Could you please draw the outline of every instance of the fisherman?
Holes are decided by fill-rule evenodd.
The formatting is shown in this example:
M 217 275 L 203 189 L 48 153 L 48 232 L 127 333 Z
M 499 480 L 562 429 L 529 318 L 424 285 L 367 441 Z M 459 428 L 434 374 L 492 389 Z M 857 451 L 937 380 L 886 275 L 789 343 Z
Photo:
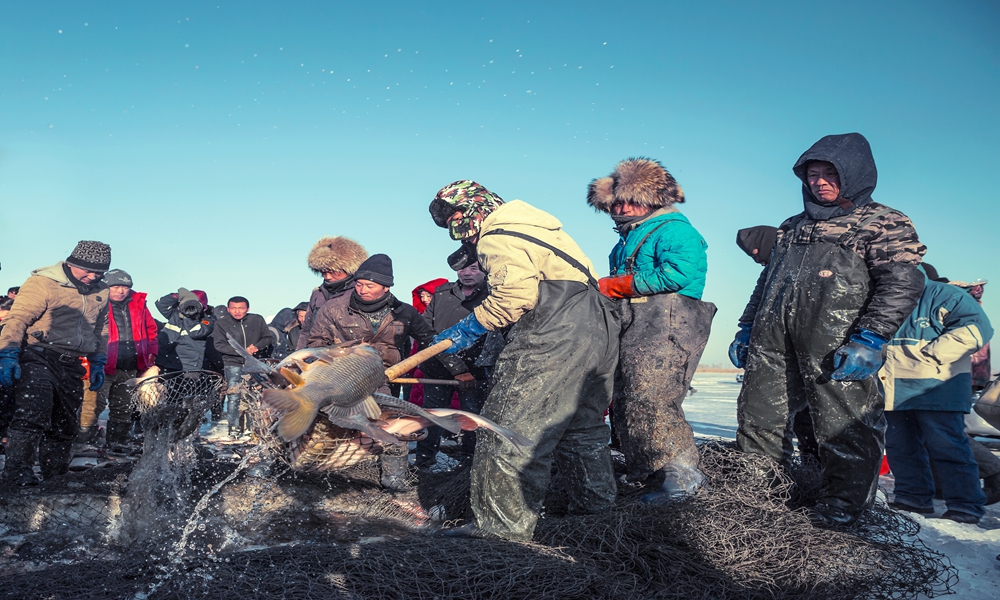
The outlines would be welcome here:
M 489 291 L 485 283 L 485 274 L 475 260 L 457 271 L 457 280 L 437 287 L 423 315 L 435 333 L 441 333 L 466 317 L 487 298 Z M 487 377 L 483 368 L 474 365 L 481 351 L 485 336 L 470 347 L 441 361 L 437 357 L 422 363 L 421 370 L 426 377 L 433 379 L 454 380 L 459 383 L 457 391 L 461 410 L 478 414 L 481 410 L 486 394 Z M 428 429 L 427 437 L 417 442 L 415 463 L 419 467 L 428 467 L 435 464 L 442 432 L 441 427 L 433 426 Z M 424 387 L 423 408 L 445 408 L 450 407 L 455 386 L 427 384 Z M 476 443 L 476 435 L 474 431 L 462 433 L 460 460 L 470 459 L 473 455 Z
M 244 415 L 240 408 L 240 395 L 232 390 L 243 381 L 241 371 L 245 359 L 229 344 L 228 338 L 232 337 L 251 354 L 258 358 L 268 357 L 276 341 L 261 314 L 249 313 L 249 300 L 241 296 L 234 296 L 227 301 L 227 314 L 217 321 L 213 335 L 213 346 L 223 356 L 224 374 L 230 392 L 226 395 L 228 432 L 231 439 L 241 439 L 247 429 Z
M 970 525 L 978 523 L 985 511 L 986 495 L 980 485 L 980 473 L 966 432 L 965 417 L 972 408 L 972 355 L 988 342 L 993 333 L 989 319 L 973 297 L 957 287 L 928 279 L 917 307 L 904 322 L 888 347 L 887 360 L 879 374 L 885 390 L 887 423 L 886 438 L 886 455 L 895 477 L 894 500 L 888 504 L 894 509 L 924 514 L 934 514 L 935 473 L 948 509 L 941 517 Z
M 103 384 L 107 342 L 103 326 L 107 316 L 108 288 L 101 280 L 111 263 L 111 247 L 99 241 L 80 241 L 67 259 L 52 266 L 35 270 L 22 286 L 0 332 L 0 385 L 15 386 L 15 413 L 7 435 L 5 482 L 11 486 L 38 485 L 33 466 L 38 458 L 44 479 L 67 473 L 69 466 L 72 445 L 77 433 L 78 415 L 83 399 L 83 379 L 87 371 L 82 361 L 85 357 L 90 365 L 90 386 L 98 390 Z
M 496 536 L 511 540 L 531 540 L 550 479 L 552 458 L 571 491 L 569 509 L 571 513 L 601 513 L 613 505 L 616 489 L 603 414 L 611 400 L 619 343 L 619 318 L 612 302 L 600 294 L 594 269 L 582 250 L 563 230 L 558 219 L 519 200 L 507 203 L 475 181 L 461 180 L 441 188 L 429 207 L 434 222 L 467 247 L 486 273 L 489 295 L 469 316 L 436 337 L 434 341 L 452 340 L 451 354 L 470 348 L 485 333 L 512 325 L 507 343 L 496 364 L 494 385 L 483 407 L 482 415 L 534 441 L 521 455 L 491 435 L 480 435 L 473 460 L 471 486 L 472 523 L 447 531 L 446 536 Z
M 613 174 L 590 182 L 587 204 L 610 215 L 621 238 L 610 253 L 610 276 L 599 281 L 602 294 L 621 301 L 622 325 L 618 375 L 611 414 L 631 481 L 650 481 L 657 488 L 640 499 L 647 503 L 659 503 L 695 492 L 704 480 L 691 426 L 686 422 L 682 406 L 709 336 L 716 305 L 701 301 L 707 273 L 707 242 L 674 205 L 685 201 L 684 193 L 670 173 L 657 161 L 644 158 L 630 158 L 619 163 Z
M 101 389 L 85 391 L 81 413 L 77 441 L 82 443 L 92 440 L 98 417 L 105 408 L 110 408 L 105 439 L 109 445 L 126 445 L 133 420 L 133 412 L 130 387 L 124 382 L 154 366 L 158 350 L 158 327 L 146 305 L 146 293 L 132 291 L 133 280 L 127 272 L 116 269 L 107 272 L 104 278 L 110 301 L 106 326 L 108 363 L 104 366 L 105 382 Z
M 324 304 L 332 299 L 354 291 L 354 274 L 360 266 L 368 257 L 366 250 L 358 243 L 346 237 L 323 237 L 312 248 L 307 258 L 308 265 L 314 272 L 322 276 L 324 281 L 321 285 L 313 289 L 306 307 L 306 311 L 295 349 L 301 349 L 307 347 L 310 332 L 317 313 Z
M 352 293 L 333 297 L 321 307 L 309 332 L 307 348 L 330 346 L 352 340 L 358 340 L 373 346 L 378 352 L 387 368 L 399 362 L 411 336 L 422 346 L 429 345 L 435 333 L 414 307 L 398 300 L 389 291 L 394 282 L 391 258 L 384 254 L 376 254 L 367 258 L 354 273 L 354 289 Z M 387 490 L 396 491 L 407 489 L 408 447 L 394 445 L 386 448 L 381 460 L 381 483 Z M 385 394 L 391 393 L 386 382 L 378 391 Z
M 883 363 L 886 344 L 915 307 L 925 281 L 918 267 L 926 250 L 906 215 L 871 200 L 877 177 L 870 146 L 862 134 L 852 133 L 823 137 L 798 159 L 792 170 L 802 182 L 804 210 L 780 225 L 771 257 L 739 322 L 740 330 L 730 349 L 738 367 L 746 367 L 744 384 L 738 400 L 738 445 L 741 450 L 783 460 L 782 442 L 789 412 L 798 410 L 802 400 L 809 406 L 823 465 L 822 490 L 810 518 L 819 526 L 850 525 L 872 504 L 883 454 L 884 400 L 875 375 Z

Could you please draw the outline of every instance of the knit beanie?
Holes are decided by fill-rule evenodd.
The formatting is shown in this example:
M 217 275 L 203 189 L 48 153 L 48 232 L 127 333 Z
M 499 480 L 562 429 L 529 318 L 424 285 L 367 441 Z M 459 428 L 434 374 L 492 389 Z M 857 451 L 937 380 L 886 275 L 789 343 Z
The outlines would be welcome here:
M 133 288 L 133 281 L 130 275 L 123 270 L 115 269 L 107 272 L 103 279 L 106 285 L 110 286 L 124 286 L 129 288 Z
M 503 200 L 480 184 L 470 180 L 460 180 L 447 185 L 439 191 L 429 207 L 429 211 L 435 223 L 440 227 L 449 229 L 450 236 L 455 240 L 464 240 L 478 235 L 484 219 L 503 204 Z M 450 221 L 449 220 L 456 212 L 460 213 L 460 217 Z
M 65 261 L 68 265 L 89 271 L 100 272 L 104 272 L 109 269 L 111 261 L 111 250 L 110 246 L 98 241 L 80 241 L 72 253 Z
M 368 280 L 381 285 L 389 287 L 393 285 L 393 277 L 392 262 L 390 257 L 384 254 L 374 254 L 364 261 L 356 271 L 354 276 L 355 280 Z

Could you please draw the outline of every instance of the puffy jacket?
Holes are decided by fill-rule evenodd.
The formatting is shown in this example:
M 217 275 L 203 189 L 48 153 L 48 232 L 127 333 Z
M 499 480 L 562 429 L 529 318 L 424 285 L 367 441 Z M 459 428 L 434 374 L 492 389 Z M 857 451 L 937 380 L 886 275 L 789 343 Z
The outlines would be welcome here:
M 563 231 L 561 222 L 551 215 L 520 200 L 515 200 L 502 205 L 483 220 L 477 250 L 479 262 L 488 274 L 487 281 L 490 291 L 488 297 L 474 309 L 477 320 L 488 330 L 500 329 L 516 322 L 537 304 L 539 292 L 538 285 L 540 281 L 575 281 L 585 283 L 597 278 L 593 265 L 573 239 Z M 508 235 L 490 235 L 497 230 L 513 231 L 530 235 L 564 252 L 582 264 L 589 271 L 589 277 L 551 251 L 533 242 Z
M 345 295 L 350 296 L 356 286 L 353 276 L 339 282 L 324 283 L 312 290 L 306 309 L 306 313 L 295 349 L 303 349 L 307 347 L 308 338 L 317 314 L 324 304 L 330 300 Z
M 633 269 L 633 288 L 639 295 L 651 295 L 659 293 L 677 293 L 701 300 L 705 285 L 707 269 L 707 243 L 685 216 L 672 207 L 657 210 L 624 233 L 610 255 L 610 274 L 614 276 L 627 274 L 626 263 L 639 246 Z
M 147 294 L 140 292 L 131 292 L 126 300 L 132 337 L 135 346 L 137 370 L 141 372 L 153 366 L 155 362 L 159 347 L 157 338 L 158 332 L 157 324 L 146 305 Z M 106 323 L 107 335 L 107 362 L 104 370 L 107 375 L 112 375 L 116 373 L 117 366 L 119 334 L 119 325 L 115 320 L 113 310 L 109 310 Z
M 55 265 L 35 270 L 22 286 L 7 317 L 3 321 L 4 325 L 0 338 L 0 349 L 20 348 L 25 341 L 28 346 L 35 345 L 74 356 L 85 356 L 107 348 L 107 338 L 104 332 L 108 301 L 108 287 L 102 283 L 92 284 L 84 293 L 71 281 L 64 267 L 64 261 Z
M 458 282 L 446 283 L 437 287 L 433 295 L 432 301 L 423 314 L 424 319 L 429 323 L 435 334 L 440 333 L 462 320 L 484 301 L 489 294 L 485 281 L 470 297 L 465 297 L 461 291 L 461 286 Z M 486 335 L 469 348 L 456 354 L 442 357 L 446 360 L 439 360 L 440 356 L 422 363 L 421 369 L 429 378 L 443 378 L 469 372 L 478 379 L 486 379 L 485 370 L 481 367 L 475 367 L 474 364 L 482 350 Z
M 167 294 L 156 301 L 155 305 L 160 313 L 168 320 L 159 333 L 160 350 L 156 363 L 168 369 L 187 371 L 202 370 L 204 363 L 206 342 L 212 334 L 215 326 L 215 319 L 211 311 L 206 309 L 203 302 L 193 293 L 183 288 L 176 294 Z M 187 316 L 181 309 L 188 309 L 193 316 Z
M 393 297 L 388 304 L 389 309 L 376 332 L 368 316 L 350 306 L 351 294 L 346 294 L 332 299 L 324 304 L 317 315 L 309 335 L 308 344 L 309 348 L 329 346 L 351 340 L 360 340 L 373 346 L 379 353 L 386 367 L 392 366 L 400 361 L 405 350 L 408 346 L 408 341 L 411 336 L 422 346 L 431 345 L 434 333 L 430 326 L 413 306 L 402 302 Z
M 225 315 L 216 322 L 215 329 L 213 334 L 214 346 L 223 357 L 223 361 L 226 366 L 241 366 L 244 361 L 242 357 L 228 342 L 227 334 L 229 334 L 246 348 L 253 344 L 258 350 L 254 355 L 258 357 L 268 357 L 276 342 L 263 317 L 253 313 L 247 313 L 244 318 L 238 321 L 228 314 Z
M 888 346 L 886 362 L 879 374 L 885 389 L 886 410 L 928 410 L 970 412 L 972 404 L 971 356 L 992 338 L 993 329 L 985 313 L 974 298 L 961 289 L 942 283 L 928 280 L 915 310 L 904 322 Z

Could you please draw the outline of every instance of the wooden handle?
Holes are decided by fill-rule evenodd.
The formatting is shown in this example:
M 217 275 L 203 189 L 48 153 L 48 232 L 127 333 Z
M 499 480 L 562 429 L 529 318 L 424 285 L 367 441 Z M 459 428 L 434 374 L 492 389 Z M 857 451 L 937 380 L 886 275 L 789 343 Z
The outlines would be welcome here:
M 452 340 L 444 340 L 414 354 L 385 370 L 387 380 L 392 381 L 398 377 L 408 372 L 426 360 L 433 357 L 450 348 L 452 344 Z
M 456 386 L 460 385 L 460 382 L 456 380 L 428 379 L 424 378 L 396 378 L 398 379 L 391 380 L 390 383 L 405 384 L 418 384 L 441 385 L 447 385 Z

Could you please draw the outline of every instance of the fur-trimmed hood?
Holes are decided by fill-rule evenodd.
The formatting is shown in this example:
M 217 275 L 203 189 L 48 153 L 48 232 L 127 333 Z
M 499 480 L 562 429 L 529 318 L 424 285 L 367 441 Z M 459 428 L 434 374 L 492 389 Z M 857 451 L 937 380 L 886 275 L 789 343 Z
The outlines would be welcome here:
M 308 255 L 308 267 L 318 274 L 324 271 L 331 271 L 338 270 L 343 271 L 350 275 L 354 274 L 360 266 L 368 257 L 366 250 L 358 243 L 346 237 L 337 236 L 335 237 L 324 237 L 315 244 Z
M 610 213 L 612 205 L 616 202 L 626 202 L 654 209 L 685 202 L 683 191 L 668 171 L 656 160 L 640 157 L 622 160 L 611 175 L 594 180 L 589 184 L 587 203 L 600 212 Z

